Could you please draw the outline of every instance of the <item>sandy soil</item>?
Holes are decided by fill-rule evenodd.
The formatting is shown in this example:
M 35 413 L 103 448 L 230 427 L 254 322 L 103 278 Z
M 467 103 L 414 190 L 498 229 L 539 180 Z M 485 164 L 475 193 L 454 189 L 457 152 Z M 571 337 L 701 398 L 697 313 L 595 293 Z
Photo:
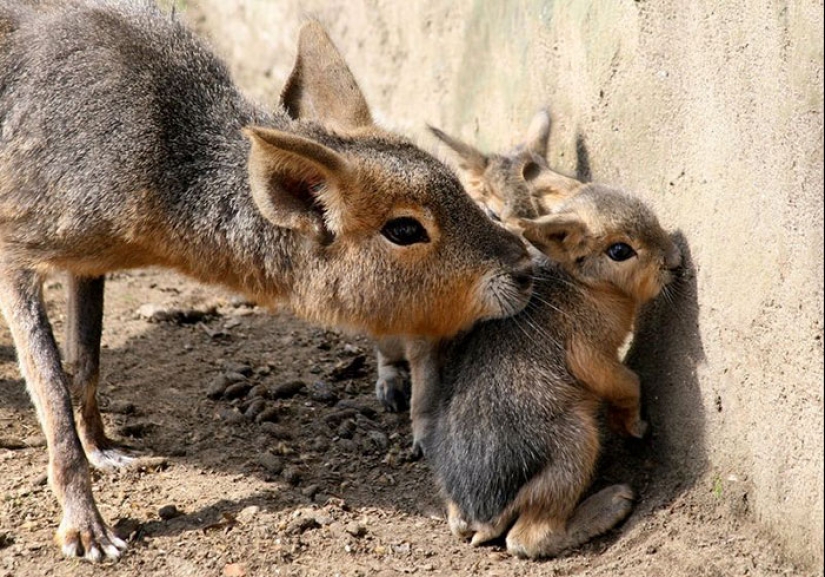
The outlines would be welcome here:
M 804 574 L 782 557 L 779 549 L 747 522 L 747 493 L 736 494 L 718 479 L 679 479 L 656 455 L 656 436 L 643 446 L 628 446 L 608 436 L 596 487 L 613 482 L 629 482 L 639 494 L 634 514 L 617 530 L 558 559 L 536 562 L 510 558 L 500 544 L 476 549 L 451 537 L 426 463 L 406 458 L 410 437 L 407 415 L 385 414 L 373 396 L 374 363 L 369 340 L 310 327 L 286 314 L 270 314 L 214 289 L 203 287 L 162 270 L 113 275 L 107 285 L 101 396 L 109 429 L 118 439 L 142 451 L 146 458 L 128 470 L 94 473 L 94 489 L 103 514 L 131 545 L 121 562 L 101 567 L 61 558 L 51 541 L 60 513 L 45 481 L 46 449 L 17 367 L 8 330 L 0 324 L 0 577 L 116 575 L 213 576 L 295 575 L 388 576 L 406 574 L 470 576 L 763 576 Z M 64 296 L 60 279 L 52 279 L 45 288 L 56 333 L 61 333 Z

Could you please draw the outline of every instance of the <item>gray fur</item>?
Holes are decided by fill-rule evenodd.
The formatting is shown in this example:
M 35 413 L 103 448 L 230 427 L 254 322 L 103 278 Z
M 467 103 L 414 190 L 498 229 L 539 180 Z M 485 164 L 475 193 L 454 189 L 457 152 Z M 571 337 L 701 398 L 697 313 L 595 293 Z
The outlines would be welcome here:
M 570 327 L 561 311 L 579 309 L 586 305 L 580 290 L 562 268 L 546 260 L 538 266 L 533 298 L 525 310 L 512 318 L 482 322 L 469 333 L 450 342 L 441 352 L 442 366 L 440 387 L 433 389 L 438 399 L 437 418 L 422 443 L 424 452 L 441 482 L 446 496 L 456 503 L 468 519 L 489 523 L 501 513 L 527 482 L 550 465 L 558 469 L 560 478 L 574 486 L 586 486 L 592 464 L 582 461 L 579 445 L 583 423 L 569 408 L 592 396 L 566 369 L 564 347 Z

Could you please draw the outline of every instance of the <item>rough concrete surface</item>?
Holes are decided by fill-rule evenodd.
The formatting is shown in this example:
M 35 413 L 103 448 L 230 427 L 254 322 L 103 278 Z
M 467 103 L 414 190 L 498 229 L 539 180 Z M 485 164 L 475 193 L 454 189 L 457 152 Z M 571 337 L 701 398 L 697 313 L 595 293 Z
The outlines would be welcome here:
M 257 98 L 273 103 L 291 66 L 298 26 L 306 16 L 320 18 L 344 53 L 381 121 L 435 150 L 435 143 L 423 130 L 429 122 L 492 152 L 511 146 L 539 106 L 552 110 L 551 167 L 641 193 L 656 207 L 665 223 L 679 231 L 695 274 L 680 295 L 681 314 L 666 319 L 651 310 L 629 355 L 644 381 L 646 406 L 658 434 L 657 446 L 691 483 L 707 483 L 743 496 L 748 513 L 779 537 L 793 557 L 821 567 L 823 557 L 823 6 L 821 1 L 683 2 L 677 0 L 600 2 L 589 0 L 417 0 L 282 0 L 200 0 L 187 4 L 188 14 L 229 60 L 240 82 Z

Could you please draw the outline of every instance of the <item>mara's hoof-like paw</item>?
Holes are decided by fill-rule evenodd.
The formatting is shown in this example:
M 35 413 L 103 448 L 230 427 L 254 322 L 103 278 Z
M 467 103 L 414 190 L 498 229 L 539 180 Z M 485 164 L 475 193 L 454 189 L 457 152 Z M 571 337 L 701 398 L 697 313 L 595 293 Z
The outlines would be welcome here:
M 99 470 L 109 470 L 128 467 L 134 464 L 141 456 L 137 451 L 124 448 L 109 447 L 101 449 L 94 449 L 87 452 L 86 456 L 91 466 Z
M 408 380 L 400 374 L 391 378 L 379 378 L 376 383 L 376 397 L 386 410 L 390 412 L 404 412 L 409 406 L 409 391 Z
M 82 524 L 74 525 L 64 518 L 55 536 L 55 541 L 61 549 L 64 556 L 72 558 L 82 558 L 93 563 L 118 560 L 127 548 L 127 544 L 99 519 Z
M 467 540 L 472 537 L 474 532 L 456 505 L 452 501 L 448 501 L 447 505 L 448 513 L 448 525 L 452 534 L 456 537 L 463 540 Z
M 477 529 L 470 542 L 472 546 L 480 546 L 485 544 L 498 538 L 503 534 L 505 527 L 491 525 L 487 525 Z
M 419 439 L 414 439 L 412 444 L 410 448 L 410 460 L 420 460 L 425 456 L 423 446 Z
M 619 435 L 631 437 L 637 439 L 644 439 L 649 431 L 649 426 L 647 422 L 641 419 L 638 408 L 631 410 L 620 409 L 612 407 L 608 412 L 608 418 L 607 422 L 610 430 Z

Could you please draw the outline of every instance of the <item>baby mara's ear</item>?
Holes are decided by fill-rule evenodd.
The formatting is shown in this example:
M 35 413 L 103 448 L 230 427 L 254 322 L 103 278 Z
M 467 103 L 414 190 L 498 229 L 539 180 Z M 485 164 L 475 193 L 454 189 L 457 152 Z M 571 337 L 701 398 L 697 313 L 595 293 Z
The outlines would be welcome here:
M 485 155 L 472 146 L 448 135 L 436 127 L 428 126 L 431 133 L 449 147 L 453 152 L 458 162 L 459 168 L 467 172 L 468 175 L 479 179 L 483 177 L 485 171 L 489 164 L 489 157 Z
M 545 214 L 550 211 L 562 201 L 575 195 L 583 185 L 579 180 L 566 176 L 551 169 L 547 166 L 546 159 L 551 126 L 551 118 L 549 112 L 545 109 L 540 109 L 532 119 L 525 136 L 525 141 L 516 148 L 521 151 L 523 162 L 520 168 L 520 175 L 529 188 L 531 195 L 539 201 L 539 214 Z
M 328 128 L 346 131 L 372 126 L 373 121 L 365 98 L 348 66 L 322 26 L 316 21 L 311 21 L 303 26 L 299 34 L 298 50 L 294 66 L 281 95 L 281 103 L 291 118 L 313 120 Z
M 518 224 L 522 231 L 524 238 L 544 254 L 557 262 L 566 262 L 574 260 L 583 255 L 586 250 L 588 235 L 588 227 L 577 215 L 570 213 L 562 213 L 543 216 L 533 220 L 527 219 L 521 219 Z
M 353 177 L 351 168 L 345 158 L 327 147 L 313 140 L 292 134 L 260 127 L 246 127 L 243 133 L 252 141 L 248 165 L 251 192 L 255 203 L 262 215 L 277 226 L 297 230 L 309 235 L 322 244 L 328 243 L 341 228 L 344 205 L 341 193 Z
M 525 135 L 524 148 L 542 158 L 546 158 L 551 127 L 551 119 L 547 109 L 540 109 L 532 119 Z

